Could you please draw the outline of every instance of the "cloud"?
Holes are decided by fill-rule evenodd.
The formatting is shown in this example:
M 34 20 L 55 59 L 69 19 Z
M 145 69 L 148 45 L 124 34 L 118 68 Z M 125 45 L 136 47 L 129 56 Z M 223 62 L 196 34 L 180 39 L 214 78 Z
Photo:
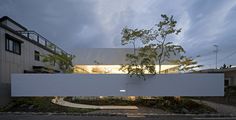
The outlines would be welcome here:
M 214 52 L 213 52 L 215 48 L 213 46 L 214 44 L 218 45 L 220 50 L 218 56 L 219 56 L 219 60 L 224 59 L 224 57 L 231 52 L 233 48 L 232 44 L 236 44 L 236 41 L 232 40 L 233 38 L 232 34 L 233 35 L 234 33 L 227 27 L 230 25 L 227 25 L 228 21 L 232 21 L 233 17 L 234 18 L 232 14 L 228 14 L 232 12 L 232 8 L 236 6 L 234 1 L 220 1 L 220 0 L 212 2 L 212 1 L 207 0 L 209 1 L 197 1 L 192 3 L 187 10 L 190 17 L 190 27 L 184 35 L 185 39 L 183 46 L 189 51 L 191 55 L 198 55 L 198 54 L 202 55 L 201 61 L 199 61 L 209 67 L 213 63 L 211 62 L 215 60 Z M 220 62 L 219 64 L 225 64 L 221 62 Z M 236 30 L 235 26 L 233 29 Z M 231 63 L 233 62 L 229 62 L 230 60 L 227 62 Z M 228 38 L 228 40 L 224 39 Z
M 9 16 L 28 28 L 36 31 L 44 36 L 62 48 L 71 53 L 76 54 L 76 50 L 79 48 L 110 48 L 125 47 L 120 45 L 121 32 L 122 28 L 126 26 L 133 28 L 150 28 L 160 20 L 160 14 L 174 15 L 174 17 L 178 22 L 178 27 L 182 28 L 182 31 L 178 37 L 170 37 L 175 43 L 180 44 L 185 48 L 189 56 L 203 55 L 199 60 L 201 64 L 206 64 L 209 68 L 209 64 L 212 64 L 214 60 L 214 44 L 219 45 L 219 58 L 220 64 L 226 63 L 235 64 L 233 61 L 236 57 L 223 58 L 235 50 L 236 26 L 234 21 L 236 20 L 236 1 L 214 0 L 174 0 L 120 0 L 118 1 L 102 0 L 97 1 L 93 0 L 59 0 L 39 0 L 41 1 L 33 0 L 2 0 L 0 6 L 0 17 L 5 15 Z

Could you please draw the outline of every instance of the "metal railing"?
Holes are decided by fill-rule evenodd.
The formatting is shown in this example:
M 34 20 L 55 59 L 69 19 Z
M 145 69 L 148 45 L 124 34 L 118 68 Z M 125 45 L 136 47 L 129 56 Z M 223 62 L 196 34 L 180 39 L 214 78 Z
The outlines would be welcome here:
M 37 42 L 38 44 L 42 45 L 58 54 L 66 54 L 68 56 L 72 56 L 66 52 L 59 47 L 57 46 L 53 43 L 48 40 L 47 39 L 36 32 L 34 31 L 17 31 L 17 32 L 33 41 Z

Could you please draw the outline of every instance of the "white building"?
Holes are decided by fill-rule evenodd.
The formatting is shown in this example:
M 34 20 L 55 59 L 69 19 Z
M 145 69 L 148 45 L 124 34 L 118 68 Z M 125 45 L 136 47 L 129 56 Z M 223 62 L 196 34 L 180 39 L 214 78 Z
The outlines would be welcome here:
M 59 54 L 63 53 L 69 55 L 70 55 L 60 48 L 36 32 L 29 30 L 21 25 L 10 18 L 6 16 L 0 18 L 0 99 L 0 105 L 6 103 L 10 100 L 11 86 L 11 73 L 48 73 L 52 71 L 56 72 L 60 72 L 59 66 L 54 63 L 54 66 L 49 67 L 47 63 L 42 62 L 42 58 L 41 55 L 54 54 Z M 87 48 L 81 49 L 76 50 L 78 59 L 75 60 L 78 60 L 73 62 L 77 64 L 75 67 L 75 72 L 79 73 L 100 74 L 126 74 L 119 70 L 121 64 L 126 64 L 126 53 L 132 53 L 132 49 L 126 48 L 93 48 L 95 49 Z M 167 62 L 162 64 L 162 73 L 174 73 L 178 72 L 178 65 L 174 65 Z M 156 68 L 158 71 L 158 64 Z M 81 73 L 81 69 L 84 70 Z M 179 57 L 177 56 L 171 56 L 174 57 Z
M 74 63 L 76 64 L 75 67 L 74 71 L 75 73 L 104 74 L 125 74 L 127 73 L 118 69 L 120 69 L 122 64 L 128 64 L 128 62 L 126 59 L 126 54 L 131 54 L 133 53 L 133 49 L 131 48 L 80 48 L 76 51 L 78 59 L 75 59 Z M 161 73 L 178 73 L 178 65 L 171 62 L 169 61 L 178 59 L 180 55 L 178 54 L 176 55 L 171 55 L 170 58 L 162 63 Z M 158 63 L 156 63 L 156 71 L 158 74 L 159 67 Z
M 55 62 L 54 65 L 49 68 L 47 63 L 42 62 L 42 56 L 40 55 L 55 54 L 59 54 L 63 53 L 68 54 L 63 50 L 61 49 L 51 42 L 39 34 L 33 31 L 31 31 L 21 25 L 10 18 L 6 16 L 5 16 L 1 18 L 0 19 L 0 99 L 0 106 L 1 104 L 5 104 L 10 100 L 11 86 L 10 88 L 11 80 L 10 82 L 11 77 L 11 73 L 45 73 L 53 71 L 56 72 L 61 72 L 58 66 Z

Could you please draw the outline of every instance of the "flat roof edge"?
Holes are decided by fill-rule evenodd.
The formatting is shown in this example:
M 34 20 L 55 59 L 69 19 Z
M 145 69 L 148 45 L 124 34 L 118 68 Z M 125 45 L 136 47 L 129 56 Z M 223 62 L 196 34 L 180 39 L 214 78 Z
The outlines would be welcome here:
M 16 25 L 26 31 L 27 31 L 27 28 L 15 21 L 9 17 L 8 16 L 4 16 L 0 18 L 0 22 L 4 22 L 2 21 L 8 20 Z

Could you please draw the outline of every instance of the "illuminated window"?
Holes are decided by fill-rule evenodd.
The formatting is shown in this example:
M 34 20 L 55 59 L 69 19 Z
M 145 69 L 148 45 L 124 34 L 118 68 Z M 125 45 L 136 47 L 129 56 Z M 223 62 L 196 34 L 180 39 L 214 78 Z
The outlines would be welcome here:
M 125 74 L 128 72 L 122 71 L 120 69 L 121 65 L 75 65 L 74 70 L 75 73 L 84 74 Z M 168 74 L 171 73 L 176 73 L 178 72 L 178 68 L 177 66 L 179 65 L 162 65 L 162 73 Z M 157 66 L 156 64 L 156 70 L 158 73 L 159 68 L 158 64 Z

